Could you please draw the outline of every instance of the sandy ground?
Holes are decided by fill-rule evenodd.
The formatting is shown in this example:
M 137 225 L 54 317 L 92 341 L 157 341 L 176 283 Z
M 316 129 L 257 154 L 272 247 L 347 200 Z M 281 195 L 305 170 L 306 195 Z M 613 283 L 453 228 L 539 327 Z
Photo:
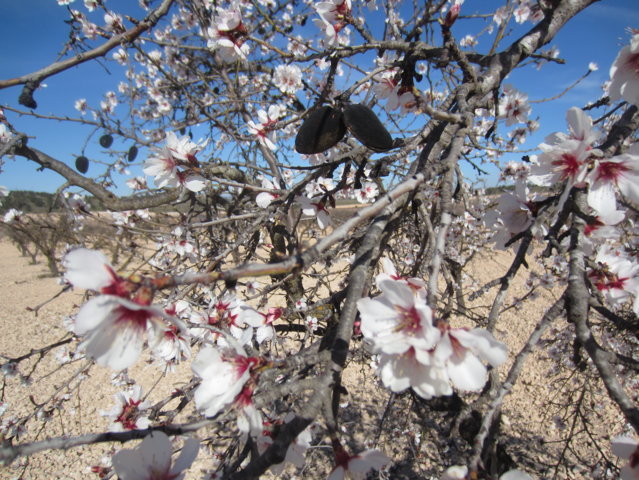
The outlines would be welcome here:
M 17 377 L 6 378 L 1 399 L 8 406 L 1 420 L 23 416 L 52 396 L 69 399 L 61 401 L 62 412 L 54 412 L 46 424 L 34 419 L 20 441 L 32 441 L 60 435 L 75 435 L 106 430 L 111 422 L 99 413 L 114 406 L 113 395 L 122 389 L 112 385 L 110 371 L 96 366 L 88 367 L 83 359 L 61 370 L 55 356 L 67 347 L 60 347 L 40 358 L 37 354 L 20 365 L 20 373 L 25 377 L 34 369 L 27 382 Z M 63 319 L 84 300 L 81 292 L 66 292 L 55 298 L 62 291 L 57 279 L 50 277 L 44 264 L 32 265 L 5 241 L 0 241 L 0 353 L 6 358 L 14 358 L 68 337 Z M 347 432 L 356 421 L 360 437 L 353 440 L 361 446 L 372 446 L 381 421 L 377 414 L 391 404 L 385 426 L 392 426 L 375 444 L 400 463 L 409 453 L 419 460 L 412 463 L 411 473 L 402 478 L 433 478 L 432 473 L 439 467 L 437 453 L 442 441 L 426 430 L 419 439 L 411 438 L 409 447 L 395 439 L 415 435 L 404 412 L 409 409 L 412 415 L 420 415 L 405 397 L 392 399 L 375 379 L 373 367 L 357 362 L 361 341 L 344 375 L 346 389 L 343 425 Z M 504 424 L 508 431 L 506 437 L 511 444 L 510 455 L 525 464 L 554 462 L 547 454 L 556 450 L 551 446 L 569 434 L 565 428 L 555 427 L 554 410 L 549 407 L 551 400 L 562 395 L 549 373 L 554 364 L 543 355 L 535 354 L 528 359 L 524 376 L 504 405 Z M 104 444 L 96 447 L 44 452 L 18 460 L 9 467 L 0 467 L 0 479 L 75 479 L 98 478 L 90 469 L 119 446 Z M 544 308 L 553 301 L 558 293 L 544 290 L 539 298 L 503 313 L 495 335 L 508 344 L 511 358 L 499 371 L 503 379 L 515 353 L 521 349 Z M 150 392 L 151 404 L 192 378 L 188 364 L 161 378 L 156 368 L 139 363 L 129 375 Z M 509 253 L 491 253 L 477 259 L 470 273 L 480 284 L 505 272 L 511 259 Z M 601 412 L 601 426 L 594 434 L 604 438 L 621 430 L 624 424 L 617 410 L 604 402 Z M 524 294 L 528 273 L 522 272 L 509 295 L 509 301 Z M 279 478 L 325 478 L 326 473 L 320 473 L 310 467 L 301 472 L 287 474 Z M 470 304 L 480 314 L 485 312 L 495 293 L 490 294 Z M 206 463 L 201 451 L 198 461 L 187 478 L 199 478 Z M 588 473 L 575 468 L 572 472 L 560 472 L 556 478 L 590 478 Z M 558 320 L 547 335 L 553 335 L 568 327 L 563 320 Z M 78 375 L 86 376 L 80 383 Z

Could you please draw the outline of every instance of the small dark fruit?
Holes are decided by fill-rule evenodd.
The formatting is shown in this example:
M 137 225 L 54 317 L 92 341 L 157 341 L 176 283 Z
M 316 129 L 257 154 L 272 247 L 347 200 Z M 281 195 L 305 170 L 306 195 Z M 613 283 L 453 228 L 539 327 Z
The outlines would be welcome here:
M 85 174 L 88 170 L 89 165 L 89 161 L 87 157 L 83 156 L 80 156 L 76 158 L 75 163 L 76 168 L 80 173 Z
M 128 151 L 127 158 L 128 162 L 133 162 L 137 156 L 138 152 L 138 148 L 134 145 L 130 147 Z
M 100 137 L 99 140 L 100 145 L 104 148 L 108 148 L 112 145 L 113 141 L 113 137 L 109 134 L 105 134 Z

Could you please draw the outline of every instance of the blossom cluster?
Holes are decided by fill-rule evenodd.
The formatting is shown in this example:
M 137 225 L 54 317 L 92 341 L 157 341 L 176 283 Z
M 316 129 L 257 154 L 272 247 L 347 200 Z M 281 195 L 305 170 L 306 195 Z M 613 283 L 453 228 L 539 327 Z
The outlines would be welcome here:
M 282 308 L 252 307 L 232 293 L 201 295 L 198 306 L 175 298 L 163 306 L 153 305 L 156 284 L 150 278 L 120 276 L 101 253 L 78 247 L 64 257 L 67 283 L 96 293 L 80 309 L 72 327 L 88 357 L 119 372 L 133 366 L 147 345 L 156 360 L 169 369 L 193 356 L 194 406 L 207 418 L 234 411 L 238 428 L 263 453 L 273 442 L 275 429 L 290 420 L 257 408 L 253 402 L 264 371 L 271 368 L 270 358 L 258 353 L 268 343 L 279 344 L 273 324 L 288 313 Z M 551 134 L 539 147 L 542 153 L 529 164 L 509 163 L 501 176 L 515 179 L 514 191 L 504 194 L 483 221 L 496 231 L 493 240 L 503 248 L 527 231 L 540 238 L 548 233 L 548 207 L 554 198 L 531 193 L 530 183 L 547 191 L 561 185 L 555 202 L 558 212 L 567 207 L 572 188 L 585 189 L 588 208 L 582 246 L 588 257 L 586 277 L 593 292 L 615 310 L 630 304 L 639 315 L 639 265 L 633 244 L 620 245 L 618 225 L 626 218 L 624 203 L 639 204 L 639 143 L 624 145 L 616 156 L 596 147 L 603 139 L 584 110 L 574 107 L 567 112 L 568 132 Z M 453 328 L 427 301 L 430 293 L 422 279 L 402 277 L 387 259 L 385 272 L 376 277 L 377 296 L 362 298 L 357 303 L 361 321 L 358 326 L 373 354 L 378 355 L 380 381 L 395 393 L 411 389 L 422 398 L 453 394 L 453 390 L 478 391 L 486 384 L 489 369 L 506 362 L 507 348 L 484 328 Z M 243 73 L 254 42 L 250 30 L 252 3 L 232 2 L 225 6 L 202 2 L 211 19 L 199 34 L 220 65 L 234 64 L 233 86 L 241 93 L 276 91 L 277 104 L 260 100 L 243 110 L 238 131 L 225 131 L 215 140 L 222 148 L 232 136 L 257 143 L 265 154 L 277 154 L 295 127 L 285 117 L 301 96 L 320 91 L 338 99 L 336 87 L 328 90 L 325 76 L 318 80 L 293 63 L 276 65 L 268 74 L 252 76 Z M 165 118 L 172 113 L 171 128 L 179 129 L 177 109 L 181 99 L 172 84 L 159 76 L 162 69 L 170 70 L 176 85 L 188 85 L 205 71 L 176 49 L 175 30 L 195 30 L 198 21 L 183 11 L 152 32 L 153 39 L 163 50 L 117 48 L 110 58 L 130 70 L 117 90 L 135 104 L 132 114 L 143 120 Z M 328 229 L 336 197 L 354 198 L 361 203 L 373 202 L 392 181 L 380 180 L 364 163 L 358 173 L 324 168 L 321 163 L 342 161 L 329 152 L 305 158 L 318 171 L 293 188 L 288 176 L 268 178 L 259 164 L 254 204 L 271 214 L 284 205 L 293 212 L 314 218 L 321 229 Z M 166 142 L 144 162 L 143 173 L 154 178 L 155 186 L 201 192 L 210 184 L 197 156 L 208 144 L 161 130 L 147 131 L 149 140 Z M 409 76 L 395 56 L 379 51 L 378 70 L 354 90 L 353 96 L 370 93 L 385 103 L 386 113 L 404 115 L 438 103 L 446 91 L 421 92 L 410 80 L 426 73 L 426 62 L 419 62 Z M 113 457 L 113 466 L 121 479 L 182 478 L 198 451 L 197 441 L 188 439 L 174 464 L 170 463 L 173 448 L 167 436 L 155 430 L 135 450 L 123 450 Z M 481 110 L 473 134 L 489 137 L 499 118 L 512 129 L 509 142 L 495 135 L 491 139 L 497 147 L 511 147 L 537 128 L 526 94 L 506 84 L 494 110 Z M 156 268 L 189 273 L 192 266 L 209 254 L 184 222 L 158 240 L 158 253 L 149 263 Z M 315 3 L 316 25 L 326 36 L 318 42 L 322 49 L 350 44 L 348 24 L 363 32 L 350 0 L 329 0 Z M 607 88 L 610 100 L 639 104 L 639 35 L 634 35 L 610 69 L 611 81 Z M 456 217 L 447 233 L 447 259 L 464 263 L 485 238 L 479 215 L 485 205 Z M 375 449 L 350 455 L 337 439 L 331 439 L 335 462 L 328 479 L 364 478 L 370 470 L 384 468 L 391 459 Z M 134 430 L 152 426 L 146 412 L 149 406 L 138 385 L 117 395 L 115 408 L 101 413 L 112 421 L 111 430 Z M 72 10 L 72 19 L 87 40 L 124 32 L 126 19 L 105 9 L 103 26 L 90 22 L 85 14 Z M 496 11 L 492 23 L 501 26 L 512 13 L 517 23 L 541 21 L 545 12 L 531 0 L 518 0 Z M 635 440 L 623 437 L 612 441 L 613 453 L 629 460 L 622 470 L 622 478 L 637 478 L 638 450 Z M 284 463 L 272 468 L 277 476 L 288 462 L 301 468 L 312 438 L 310 427 L 299 435 L 290 446 Z M 103 125 L 123 104 L 114 91 L 109 91 L 93 114 Z M 140 210 L 112 214 L 120 233 L 132 228 L 139 219 L 150 219 L 148 211 Z M 287 62 L 305 56 L 310 44 L 289 34 Z M 212 89 L 198 97 L 195 110 L 220 109 L 219 92 Z M 408 265 L 413 262 L 420 247 L 406 235 L 397 241 Z M 389 3 L 387 17 L 388 40 L 399 34 L 403 21 Z M 462 0 L 442 8 L 443 25 L 448 28 L 457 20 Z M 86 203 L 80 196 L 66 196 L 66 203 L 76 215 L 89 213 Z M 442 478 L 467 478 L 467 467 L 450 467 Z M 6 212 L 3 222 L 19 224 L 23 213 L 13 209 Z M 139 176 L 126 183 L 134 190 L 147 189 L 146 180 Z M 10 142 L 13 133 L 0 123 L 0 145 Z M 470 49 L 478 45 L 479 38 L 468 34 L 459 44 Z M 500 476 L 501 480 L 530 478 L 522 472 L 512 471 Z M 305 325 L 310 331 L 318 328 L 318 318 L 308 314 Z M 85 99 L 79 99 L 75 107 L 84 116 L 89 109 Z M 83 0 L 89 13 L 102 4 L 96 0 Z M 262 42 L 262 53 L 281 48 L 276 43 Z M 330 62 L 322 57 L 315 65 L 325 70 Z M 435 204 L 438 191 L 423 189 Z M 553 280 L 542 275 L 534 281 L 551 285 Z M 186 112 L 184 123 L 193 125 L 193 112 Z M 304 300 L 297 300 L 300 313 L 308 308 Z M 292 8 L 282 6 L 283 15 L 290 19 Z M 399 172 L 408 162 L 398 154 Z M 259 0 L 261 6 L 271 9 L 275 3 Z M 457 242 L 469 244 L 467 250 L 456 249 Z M 133 60 L 144 69 L 134 73 Z M 289 190 L 297 196 L 281 200 Z M 147 104 L 135 103 L 143 94 Z M 554 266 L 565 275 L 565 265 Z M 57 0 L 61 6 L 74 0 Z M 334 68 L 341 76 L 342 63 Z M 15 366 L 6 364 L 7 374 Z
M 155 184 L 158 188 L 183 186 L 190 191 L 198 192 L 204 189 L 207 183 L 204 177 L 197 173 L 199 165 L 196 155 L 205 147 L 206 143 L 196 144 L 187 137 L 178 138 L 174 132 L 166 132 L 166 146 L 156 150 L 154 155 L 148 158 L 145 162 L 143 170 L 145 174 L 155 177 Z
M 162 319 L 172 319 L 159 308 L 152 305 L 153 291 L 134 278 L 124 278 L 118 275 L 102 253 L 84 248 L 78 248 L 69 252 L 65 257 L 63 263 L 66 270 L 65 277 L 66 281 L 75 287 L 91 290 L 100 293 L 83 305 L 76 316 L 74 332 L 83 338 L 81 347 L 86 350 L 86 355 L 95 360 L 98 364 L 120 370 L 130 367 L 139 358 L 146 340 L 153 346 L 159 341 L 167 328 Z
M 381 293 L 378 297 L 360 299 L 357 304 L 361 319 L 361 331 L 367 341 L 371 343 L 372 352 L 380 355 L 378 372 L 383 383 L 394 392 L 400 392 L 410 388 L 422 398 L 453 394 L 453 387 L 463 391 L 477 391 L 483 387 L 488 378 L 487 369 L 482 360 L 495 367 L 503 363 L 507 357 L 506 346 L 494 338 L 490 332 L 480 328 L 470 330 L 463 328 L 452 328 L 446 321 L 433 319 L 433 312 L 426 302 L 426 287 L 421 279 L 400 277 L 390 263 L 386 261 L 387 271 L 376 276 L 376 284 Z
M 507 165 L 508 171 L 516 172 L 516 181 L 513 193 L 504 193 L 499 199 L 495 210 L 488 212 L 483 220 L 497 232 L 493 238 L 499 248 L 503 248 L 517 235 L 529 229 L 533 235 L 542 238 L 547 234 L 548 229 L 539 216 L 541 206 L 545 200 L 542 195 L 530 196 L 527 181 L 541 187 L 552 188 L 556 185 L 562 185 L 556 209 L 563 209 L 572 187 L 585 188 L 589 219 L 584 231 L 583 250 L 593 258 L 588 275 L 594 290 L 603 295 L 609 305 L 616 309 L 634 298 L 632 309 L 639 314 L 639 288 L 638 283 L 639 262 L 622 247 L 613 245 L 620 235 L 615 228 L 626 216 L 626 212 L 620 207 L 619 197 L 635 205 L 639 204 L 639 143 L 630 144 L 623 153 L 608 157 L 595 145 L 602 135 L 593 127 L 592 118 L 579 108 L 573 107 L 566 112 L 569 133 L 557 132 L 546 137 L 545 142 L 538 146 L 543 153 L 534 159 L 530 168 Z

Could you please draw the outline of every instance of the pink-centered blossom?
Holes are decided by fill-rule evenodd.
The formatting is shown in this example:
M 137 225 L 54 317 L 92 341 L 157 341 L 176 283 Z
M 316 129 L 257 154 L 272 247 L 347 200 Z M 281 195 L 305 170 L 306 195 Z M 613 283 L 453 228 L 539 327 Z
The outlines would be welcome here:
M 520 181 L 515 184 L 514 195 L 509 193 L 504 194 L 498 201 L 497 210 L 501 213 L 501 217 L 508 232 L 512 234 L 517 234 L 527 229 L 531 224 L 534 218 L 537 209 L 533 201 L 528 199 L 528 189 L 524 181 Z
M 327 480 L 344 480 L 349 478 L 353 480 L 364 480 L 369 472 L 376 470 L 380 470 L 390 463 L 391 459 L 383 453 L 377 450 L 367 450 L 355 455 L 349 455 L 346 451 L 337 441 L 333 441 L 333 446 L 335 458 L 335 466 L 327 478 Z
M 313 19 L 316 26 L 325 32 L 327 46 L 333 46 L 339 43 L 345 43 L 344 38 L 340 38 L 340 33 L 348 23 L 348 18 L 351 14 L 351 0 L 327 0 L 329 1 L 320 2 L 315 5 L 315 8 L 320 17 L 319 19 Z
M 166 132 L 166 145 L 161 148 L 155 150 L 154 154 L 145 161 L 143 170 L 146 175 L 153 176 L 155 185 L 159 188 L 167 186 L 172 187 L 183 186 L 192 192 L 198 192 L 205 188 L 206 180 L 194 171 L 199 165 L 196 154 L 204 148 L 204 144 L 195 144 L 186 136 L 178 138 L 174 132 Z
M 106 29 L 115 33 L 121 33 L 126 30 L 124 26 L 123 20 L 121 15 L 112 12 L 108 12 L 104 15 L 105 29 Z
M 88 110 L 88 107 L 87 100 L 83 98 L 79 99 L 74 102 L 74 108 L 83 115 L 85 115 Z
M 2 221 L 7 224 L 15 223 L 19 223 L 22 219 L 23 215 L 23 212 L 14 208 L 10 208 L 4 215 Z
M 639 205 L 639 143 L 634 143 L 626 153 L 606 159 L 601 158 L 595 159 L 594 166 L 587 177 L 589 188 L 587 198 L 588 204 L 600 215 L 609 215 L 616 210 L 616 189 L 635 205 Z
M 315 9 L 322 19 L 324 21 L 331 24 L 342 22 L 350 15 L 351 9 L 351 0 L 329 0 L 327 1 L 320 2 L 315 5 Z
M 274 69 L 273 80 L 274 85 L 282 92 L 289 95 L 294 95 L 303 87 L 302 78 L 302 73 L 300 69 L 297 65 L 279 65 Z
M 234 295 L 226 293 L 222 298 L 215 298 L 211 301 L 208 313 L 202 314 L 194 314 L 191 319 L 194 323 L 204 325 L 201 327 L 196 327 L 198 331 L 197 335 L 218 343 L 221 347 L 229 345 L 225 338 L 221 335 L 220 331 L 228 331 L 235 340 L 241 345 L 245 345 L 251 341 L 253 334 L 253 325 L 262 325 L 262 318 L 261 314 L 238 299 Z M 207 326 L 214 328 L 216 330 L 210 330 Z
M 283 309 L 278 307 L 272 307 L 268 309 L 267 313 L 258 312 L 261 317 L 261 321 L 258 323 L 252 323 L 251 325 L 255 330 L 255 338 L 258 344 L 272 340 L 275 336 L 275 330 L 272 323 L 279 319 L 284 313 Z
M 374 298 L 365 297 L 357 301 L 357 305 L 361 318 L 361 331 L 365 338 L 371 342 L 375 353 L 402 354 L 413 348 L 422 351 L 427 351 L 433 348 L 439 339 L 440 333 L 438 329 L 434 327 L 432 320 L 432 313 L 423 296 L 417 296 L 407 283 L 382 278 L 377 284 L 382 294 Z
M 611 81 L 608 89 L 610 98 L 613 102 L 621 99 L 625 100 L 632 104 L 639 105 L 639 34 L 635 34 L 631 39 L 630 44 L 622 48 L 611 67 L 610 72 Z
M 261 144 L 273 151 L 277 150 L 274 142 L 277 140 L 276 131 L 272 128 L 277 122 L 281 113 L 281 108 L 277 105 L 271 105 L 268 109 L 268 111 L 262 110 L 257 111 L 258 123 L 251 120 L 247 122 L 249 132 L 256 137 Z
M 427 399 L 434 397 L 452 394 L 452 388 L 444 368 L 440 365 L 435 366 L 430 351 L 420 350 L 410 347 L 407 351 L 400 354 L 380 354 L 377 372 L 384 385 L 392 391 L 398 393 L 410 388 L 421 397 Z
M 594 254 L 595 247 L 603 241 L 614 241 L 620 238 L 621 231 L 614 226 L 625 219 L 625 212 L 620 210 L 615 210 L 605 215 L 601 215 L 590 218 L 585 226 L 584 231 L 583 249 L 585 254 L 589 256 Z
M 504 96 L 500 99 L 498 108 L 499 112 L 499 118 L 506 119 L 506 125 L 509 126 L 518 123 L 526 123 L 531 110 L 530 106 L 528 103 L 528 96 L 509 85 L 505 85 L 504 88 Z
M 484 361 L 494 367 L 501 365 L 507 358 L 507 350 L 505 345 L 494 338 L 491 333 L 484 329 L 476 328 L 471 330 L 450 328 L 447 324 L 439 327 L 442 331 L 441 338 L 432 354 L 434 362 L 433 368 L 445 367 L 446 376 L 455 388 L 465 391 L 478 391 L 485 385 L 488 376 Z
M 99 0 L 84 0 L 84 4 L 88 11 L 91 12 L 97 8 L 99 4 Z
M 306 195 L 310 198 L 323 195 L 331 191 L 335 188 L 335 184 L 332 178 L 320 176 L 315 180 L 308 182 L 305 187 Z
M 565 181 L 569 185 L 565 188 L 569 190 L 573 186 L 583 186 L 587 173 L 588 162 L 593 152 L 584 144 L 575 140 L 569 140 L 557 146 L 550 146 L 542 143 L 539 147 L 544 153 L 538 157 L 538 163 L 532 165 L 529 180 L 535 184 L 543 186 L 551 186 Z
M 396 79 L 397 72 L 393 70 L 388 70 L 374 77 L 375 81 L 373 89 L 374 94 L 380 99 L 389 99 L 393 98 L 390 105 L 398 105 L 398 93 L 399 87 L 398 82 Z M 389 102 L 387 102 L 387 112 L 394 108 L 388 108 Z
M 77 248 L 67 253 L 63 259 L 62 264 L 65 269 L 64 279 L 75 287 L 89 290 L 93 290 L 100 293 L 128 298 L 134 289 L 133 285 L 125 279 L 117 274 L 106 258 L 101 252 L 84 248 Z
M 85 349 L 88 357 L 94 359 L 99 365 L 108 366 L 117 371 L 130 367 L 139 357 L 146 341 L 153 345 L 158 341 L 164 330 L 164 326 L 159 319 L 163 316 L 163 311 L 154 307 L 134 302 L 118 296 L 110 295 L 101 295 L 93 298 L 83 305 L 77 315 L 74 331 L 77 335 L 84 337 L 80 347 Z
M 159 431 L 154 431 L 146 437 L 139 446 L 134 449 L 122 449 L 114 455 L 112 461 L 113 466 L 120 480 L 180 480 L 184 478 L 184 471 L 189 468 L 197 456 L 199 448 L 199 440 L 192 438 L 188 438 L 174 464 L 172 465 L 171 456 L 173 451 L 171 443 L 167 435 Z
M 354 190 L 355 197 L 358 202 L 364 204 L 368 203 L 376 197 L 379 193 L 379 189 L 376 183 L 370 182 L 365 182 L 360 189 Z
M 500 180 L 504 180 L 510 178 L 516 180 L 525 181 L 530 172 L 530 166 L 524 163 L 512 161 L 505 164 L 500 175 Z
M 531 15 L 531 9 L 528 0 L 519 0 L 519 5 L 515 8 L 514 12 L 515 21 L 520 24 L 528 20 Z
M 635 439 L 628 436 L 621 436 L 614 438 L 611 442 L 611 449 L 613 454 L 623 459 L 627 459 L 628 463 L 621 468 L 620 475 L 621 480 L 639 480 L 639 442 Z
M 493 16 L 493 20 L 497 25 L 501 25 L 508 18 L 509 14 L 508 8 L 505 4 L 504 6 L 498 7 Z
M 66 270 L 65 279 L 75 287 L 93 290 L 102 294 L 91 299 L 80 308 L 75 321 L 74 332 L 78 335 L 84 337 L 80 346 L 85 349 L 88 357 L 94 359 L 98 364 L 120 370 L 130 367 L 138 358 L 146 341 L 153 345 L 158 340 L 165 328 L 160 319 L 166 316 L 161 310 L 151 305 L 152 294 L 147 287 L 142 287 L 118 275 L 100 252 L 80 248 L 71 251 L 65 255 L 62 263 Z
M 297 200 L 300 202 L 302 209 L 302 214 L 315 217 L 319 227 L 324 230 L 329 227 L 331 222 L 330 214 L 326 206 L 325 201 L 321 198 L 309 198 L 301 195 Z
M 379 288 L 382 281 L 389 280 L 402 283 L 411 288 L 414 294 L 418 295 L 425 298 L 426 292 L 426 284 L 422 279 L 414 277 L 406 277 L 402 276 L 398 273 L 394 264 L 388 257 L 382 257 L 380 262 L 384 271 L 375 276 L 376 286 Z
M 529 198 L 529 192 L 525 181 L 520 180 L 515 183 L 515 188 L 513 192 L 505 192 L 499 199 L 496 208 L 488 211 L 484 218 L 485 224 L 496 232 L 492 239 L 498 248 L 503 249 L 508 242 L 516 235 L 523 232 L 531 226 L 537 213 L 538 207 L 534 200 Z
M 90 214 L 90 209 L 83 196 L 75 193 L 64 192 L 63 196 L 67 204 L 67 207 L 75 214 Z
M 242 21 L 241 13 L 238 6 L 233 6 L 227 9 L 219 8 L 212 24 L 207 30 L 208 38 L 208 47 L 214 50 L 216 50 L 221 60 L 227 62 L 233 62 L 239 59 L 246 59 L 250 51 L 249 45 L 245 41 L 248 35 L 248 31 Z
M 195 143 L 186 135 L 179 138 L 177 136 L 174 132 L 166 132 L 166 147 L 174 159 L 189 163 L 196 166 L 198 163 L 196 156 L 199 152 L 205 148 L 207 142 Z
M 569 128 L 569 134 L 561 132 L 554 133 L 545 138 L 545 142 L 539 145 L 543 153 L 538 157 L 537 161 L 531 168 L 531 173 L 528 178 L 533 183 L 537 185 L 551 187 L 559 183 L 565 182 L 564 192 L 560 200 L 559 209 L 563 204 L 572 186 L 581 187 L 585 186 L 589 168 L 595 159 L 602 156 L 602 152 L 592 147 L 593 143 L 598 139 L 599 135 L 592 127 L 592 119 L 580 109 L 574 107 L 568 110 L 566 117 Z
M 464 0 L 454 1 L 454 3 L 446 14 L 443 20 L 440 20 L 441 24 L 446 27 L 449 28 L 454 24 L 459 15 L 461 6 Z
M 600 136 L 600 132 L 593 127 L 593 119 L 578 107 L 571 107 L 566 113 L 566 117 L 569 133 L 557 132 L 549 135 L 545 140 L 545 145 L 550 147 L 560 145 L 564 142 L 571 140 L 577 141 L 583 144 L 584 148 L 589 149 L 593 144 L 597 142 Z
M 244 351 L 238 346 L 232 346 L 222 349 L 207 347 L 203 348 L 198 354 L 192 364 L 192 368 L 195 374 L 202 379 L 194 394 L 195 406 L 207 417 L 215 416 L 226 408 L 234 404 L 240 407 L 244 407 L 251 404 L 250 400 L 252 396 L 253 388 L 250 381 L 253 370 L 260 365 L 260 359 L 253 357 L 248 357 Z
M 394 280 L 386 273 L 378 275 L 378 288 L 383 292 L 379 297 L 359 299 L 357 305 L 361 318 L 360 330 L 372 347 L 373 353 L 380 354 L 378 373 L 384 385 L 396 393 L 411 388 L 423 398 L 451 394 L 453 387 L 466 391 L 476 391 L 482 388 L 487 379 L 487 369 L 483 362 L 495 367 L 506 360 L 506 347 L 488 332 L 482 329 L 471 330 L 452 328 L 445 322 L 440 322 L 434 327 L 432 311 L 425 303 L 424 290 L 415 283 L 409 283 L 407 279 Z
M 421 397 L 427 399 L 432 397 L 452 394 L 454 388 L 464 391 L 479 391 L 487 381 L 487 370 L 482 361 L 486 362 L 493 366 L 499 366 L 506 358 L 506 346 L 495 340 L 490 333 L 482 329 L 467 330 L 451 328 L 443 324 L 440 328 L 442 337 L 433 349 L 425 350 L 412 348 L 398 355 L 380 354 L 378 373 L 384 385 L 397 393 L 409 388 Z
M 275 200 L 280 197 L 280 193 L 262 191 L 258 194 L 255 199 L 258 206 L 262 208 L 266 208 Z M 279 187 L 277 185 L 278 182 L 275 180 L 272 181 L 268 179 L 263 177 L 262 180 L 262 187 L 274 190 L 279 190 Z
M 639 315 L 639 264 L 634 260 L 629 258 L 622 252 L 616 251 L 605 245 L 599 249 L 599 251 L 595 259 L 596 267 L 589 269 L 588 273 L 588 277 L 593 285 L 605 298 L 608 303 L 614 308 L 619 307 L 634 296 L 635 298 L 633 309 Z
M 116 402 L 116 406 L 109 411 L 100 412 L 102 415 L 108 417 L 112 422 L 110 429 L 112 431 L 122 431 L 148 428 L 150 424 L 149 418 L 142 414 L 144 410 L 151 406 L 148 402 L 142 400 L 142 390 L 139 385 L 135 385 L 132 389 L 124 392 L 119 392 L 114 395 Z
M 399 91 L 400 94 L 397 100 L 400 109 L 400 113 L 403 115 L 416 111 L 419 105 L 419 101 L 415 93 L 411 90 L 402 92 L 402 87 Z
M 170 325 L 162 334 L 153 350 L 154 355 L 167 364 L 167 366 L 172 367 L 191 357 L 191 348 L 188 336 L 183 333 L 176 325 Z

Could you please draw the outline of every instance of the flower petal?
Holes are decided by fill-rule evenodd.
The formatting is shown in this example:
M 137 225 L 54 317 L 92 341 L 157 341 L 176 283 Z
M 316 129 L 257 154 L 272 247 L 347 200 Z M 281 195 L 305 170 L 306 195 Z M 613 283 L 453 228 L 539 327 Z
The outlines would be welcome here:
M 198 455 L 200 442 L 196 438 L 189 437 L 186 441 L 179 455 L 175 461 L 174 466 L 170 469 L 170 474 L 174 475 L 179 473 L 187 469 L 193 462 Z
M 485 367 L 477 357 L 470 352 L 466 351 L 464 356 L 455 355 L 448 360 L 447 371 L 454 386 L 460 390 L 471 391 L 476 391 L 481 389 L 487 381 L 487 371 Z
M 100 289 L 109 285 L 113 282 L 114 278 L 113 271 L 104 255 L 98 251 L 82 248 L 78 248 L 67 253 L 63 260 L 63 266 L 66 268 L 65 279 L 75 287 L 99 291 Z

